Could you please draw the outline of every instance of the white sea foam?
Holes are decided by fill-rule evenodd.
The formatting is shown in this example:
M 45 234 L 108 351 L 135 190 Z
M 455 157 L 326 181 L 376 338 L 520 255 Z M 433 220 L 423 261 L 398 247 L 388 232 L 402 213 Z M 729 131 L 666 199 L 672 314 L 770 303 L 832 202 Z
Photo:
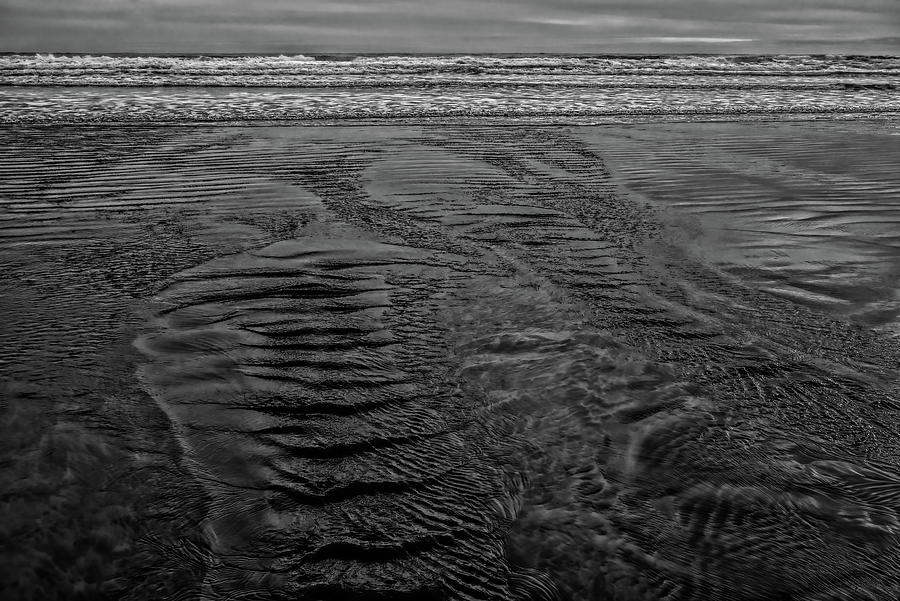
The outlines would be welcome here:
M 507 83 L 555 85 L 584 84 L 583 78 L 621 75 L 640 76 L 716 75 L 721 76 L 761 75 L 802 77 L 839 75 L 900 78 L 900 57 L 772 56 L 690 56 L 628 57 L 606 56 L 584 57 L 550 56 L 393 56 L 317 57 L 297 55 L 231 57 L 221 56 L 154 56 L 36 55 L 8 55 L 0 57 L 0 85 L 102 85 L 107 86 L 170 85 L 281 86 L 340 85 L 352 82 L 356 85 L 379 85 L 429 83 L 463 83 L 476 84 Z

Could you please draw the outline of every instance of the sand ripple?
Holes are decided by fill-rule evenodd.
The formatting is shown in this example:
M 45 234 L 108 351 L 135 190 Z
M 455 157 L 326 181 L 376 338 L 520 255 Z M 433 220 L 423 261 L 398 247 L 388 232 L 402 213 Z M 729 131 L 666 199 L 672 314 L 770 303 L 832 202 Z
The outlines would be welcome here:
M 77 493 L 94 507 L 116 501 L 123 510 L 53 527 L 114 567 L 100 573 L 46 538 L 29 535 L 26 557 L 43 557 L 57 589 L 98 578 L 95 590 L 122 591 L 133 582 L 135 597 L 367 599 L 784 599 L 895 598 L 900 547 L 897 343 L 885 327 L 873 332 L 869 300 L 846 312 L 840 301 L 855 302 L 840 286 L 811 288 L 829 273 L 808 259 L 814 241 L 791 247 L 788 229 L 816 229 L 815 251 L 860 281 L 891 265 L 888 251 L 862 254 L 876 240 L 890 245 L 897 177 L 870 148 L 894 148 L 882 129 L 858 130 L 856 139 L 832 125 L 760 127 L 744 124 L 568 129 L 546 127 L 242 128 L 17 128 L 2 151 L 4 297 L 10 317 L 1 348 L 3 376 L 37 382 L 53 431 L 9 462 L 20 475 L 44 456 L 67 458 L 53 498 L 16 480 L 15 496 L 74 508 Z M 123 474 L 156 474 L 128 497 L 128 488 L 100 478 L 106 498 L 82 494 L 103 461 Z M 715 239 L 721 224 L 767 232 L 738 245 Z M 757 274 L 763 268 L 785 288 L 810 289 L 829 300 L 819 304 L 784 292 Z M 79 373 L 82 393 L 55 405 L 50 392 L 65 388 L 69 372 Z M 106 523 L 127 524 L 121 549 L 93 534 Z M 37 392 L 15 391 L 15 428 L 36 417 L 24 409 Z M 178 574 L 179 593 L 159 593 Z M 160 426 L 142 435 L 152 413 Z

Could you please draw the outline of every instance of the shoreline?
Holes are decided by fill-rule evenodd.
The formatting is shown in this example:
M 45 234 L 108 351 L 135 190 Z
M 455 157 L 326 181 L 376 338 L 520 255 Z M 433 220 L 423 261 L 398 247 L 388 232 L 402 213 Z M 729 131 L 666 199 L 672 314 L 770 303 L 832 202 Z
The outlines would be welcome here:
M 374 118 L 368 117 L 338 118 L 259 119 L 185 120 L 90 120 L 78 121 L 0 120 L 0 128 L 13 128 L 18 126 L 37 127 L 130 127 L 141 128 L 164 127 L 196 127 L 211 126 L 234 127 L 334 127 L 445 126 L 494 126 L 503 128 L 526 126 L 546 127 L 587 126 L 648 125 L 659 123 L 817 123 L 840 122 L 882 122 L 890 124 L 900 123 L 900 111 L 891 108 L 883 111 L 798 111 L 790 113 L 771 112 L 726 114 L 706 112 L 682 113 L 677 114 L 647 113 L 629 117 L 623 114 L 607 115 L 607 120 L 598 120 L 598 116 L 585 116 L 575 119 L 556 120 L 538 115 L 530 116 L 455 116 L 423 117 L 419 116 Z M 699 117 L 695 119 L 685 119 L 692 116 Z

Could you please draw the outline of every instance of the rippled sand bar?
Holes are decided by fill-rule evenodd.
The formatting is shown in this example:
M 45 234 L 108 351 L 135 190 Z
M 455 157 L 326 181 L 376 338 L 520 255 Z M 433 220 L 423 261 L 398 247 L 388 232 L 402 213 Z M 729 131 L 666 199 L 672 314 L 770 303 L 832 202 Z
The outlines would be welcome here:
M 898 398 L 900 233 L 900 130 L 891 122 L 656 124 L 595 127 L 497 126 L 286 127 L 212 126 L 7 126 L 0 135 L 0 292 L 5 320 L 0 332 L 2 511 L 4 598 L 255 599 L 775 600 L 893 599 L 900 595 Z

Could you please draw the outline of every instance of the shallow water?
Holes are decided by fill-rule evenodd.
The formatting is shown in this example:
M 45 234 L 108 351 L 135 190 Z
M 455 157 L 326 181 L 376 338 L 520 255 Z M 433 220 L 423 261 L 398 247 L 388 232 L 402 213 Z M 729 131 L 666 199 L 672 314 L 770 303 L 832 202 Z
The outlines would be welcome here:
M 2 586 L 14 597 L 160 598 L 369 599 L 889 599 L 898 594 L 898 460 L 896 230 L 900 181 L 891 165 L 900 140 L 890 122 L 661 124 L 596 127 L 344 127 L 80 126 L 6 127 L 0 165 L 0 284 L 6 322 L 0 334 L 6 503 L 0 521 L 13 541 Z
M 0 123 L 46 123 L 273 120 L 277 121 L 453 118 L 472 117 L 550 119 L 565 122 L 578 119 L 617 120 L 657 116 L 695 116 L 794 115 L 893 114 L 900 112 L 900 102 L 895 88 L 863 87 L 851 90 L 840 86 L 805 86 L 801 88 L 780 84 L 749 88 L 741 86 L 680 87 L 636 85 L 632 84 L 595 87 L 527 86 L 433 86 L 278 88 L 179 87 L 175 88 L 33 87 L 0 87 Z

